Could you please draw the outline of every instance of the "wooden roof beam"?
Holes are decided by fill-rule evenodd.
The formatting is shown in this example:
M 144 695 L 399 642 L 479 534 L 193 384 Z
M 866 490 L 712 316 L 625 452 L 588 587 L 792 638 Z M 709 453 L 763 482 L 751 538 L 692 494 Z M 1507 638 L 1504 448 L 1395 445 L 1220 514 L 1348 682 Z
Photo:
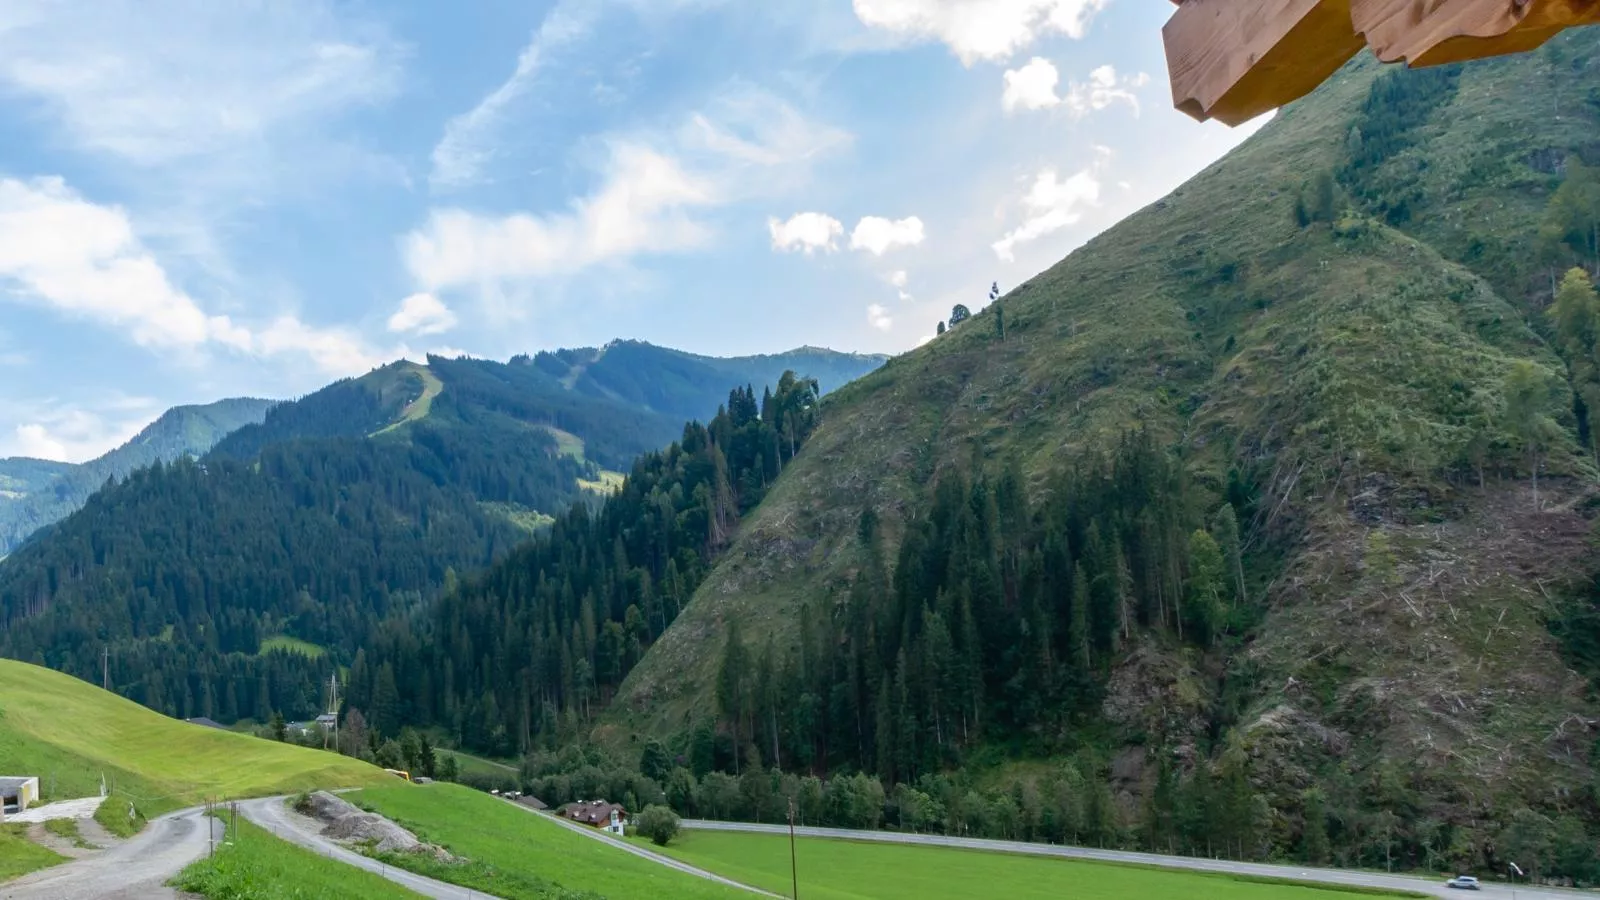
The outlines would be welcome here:
M 1213 117 L 1233 126 L 1306 95 L 1367 44 L 1381 61 L 1426 66 L 1532 50 L 1566 28 L 1600 23 L 1600 0 L 1173 0 L 1181 4 L 1163 29 L 1175 107 L 1201 121 Z
M 1429 66 L 1533 50 L 1566 28 L 1600 23 L 1600 0 L 1351 0 L 1352 24 L 1383 62 L 1405 62 L 1413 66 Z
M 1352 28 L 1348 0 L 1184 0 L 1163 29 L 1175 107 L 1201 121 L 1212 117 L 1234 126 L 1307 94 L 1323 82 L 1359 51 L 1364 43 Z

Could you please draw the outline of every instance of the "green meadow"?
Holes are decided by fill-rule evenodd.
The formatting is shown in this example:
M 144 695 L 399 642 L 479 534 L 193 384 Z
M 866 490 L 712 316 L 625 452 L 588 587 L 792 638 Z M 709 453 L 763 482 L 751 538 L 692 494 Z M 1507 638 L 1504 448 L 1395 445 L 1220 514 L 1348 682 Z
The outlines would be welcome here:
M 349 757 L 195 725 L 167 717 L 73 677 L 40 667 L 0 658 L 0 771 L 39 776 L 46 801 L 98 795 L 103 777 L 112 794 L 96 818 L 112 832 L 125 835 L 139 829 L 143 819 L 205 801 L 207 797 L 230 798 L 292 793 L 315 788 L 355 787 L 394 779 L 378 768 Z M 127 815 L 131 803 L 136 815 Z
M 420 874 L 514 900 L 630 900 L 636 898 L 666 900 L 745 900 L 753 895 L 677 871 L 627 853 L 623 848 L 575 833 L 550 818 L 480 792 L 452 784 L 436 784 L 418 788 L 398 784 L 361 790 L 345 796 L 351 802 L 389 817 L 416 833 L 422 840 L 440 845 L 471 862 L 446 865 L 424 855 L 385 854 L 385 861 Z
M 1003 897 L 1007 900 L 1125 900 L 1129 898 L 1182 898 L 1186 900 L 1356 900 L 1370 893 L 1227 876 L 949 848 L 802 838 L 795 843 L 800 895 L 815 900 L 963 900 L 975 897 Z M 667 855 L 735 880 L 787 896 L 791 888 L 790 845 L 786 835 L 684 830 L 664 851 Z

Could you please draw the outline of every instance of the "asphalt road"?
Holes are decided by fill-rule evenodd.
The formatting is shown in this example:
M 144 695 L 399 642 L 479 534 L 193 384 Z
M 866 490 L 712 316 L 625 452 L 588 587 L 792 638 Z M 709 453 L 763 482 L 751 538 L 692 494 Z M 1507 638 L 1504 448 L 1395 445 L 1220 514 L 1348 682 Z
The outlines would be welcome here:
M 1351 870 L 1307 868 L 1292 866 L 1241 862 L 1019 842 L 961 838 L 944 836 L 810 827 L 796 827 L 797 836 L 958 848 L 1084 860 L 1148 865 L 1187 870 L 1294 879 L 1336 885 L 1415 891 L 1441 897 L 1513 900 L 1578 900 L 1600 896 L 1586 891 L 1486 883 L 1480 892 L 1454 891 L 1443 886 L 1443 880 Z M 787 835 L 788 826 L 694 820 L 684 820 L 681 825 L 687 829 L 731 831 Z
M 222 836 L 220 823 L 205 817 L 201 808 L 191 808 L 161 816 L 149 822 L 140 834 L 103 853 L 36 872 L 0 886 L 0 898 L 7 900 L 153 900 L 179 897 L 164 884 L 183 868 L 206 854 L 213 828 L 218 839 Z
M 392 867 L 353 851 L 322 835 L 285 807 L 285 797 L 273 797 L 238 802 L 238 808 L 245 818 L 281 838 L 328 858 L 374 873 L 421 895 L 439 900 L 461 900 L 465 898 L 494 898 L 490 894 L 439 881 Z
M 523 805 L 507 800 L 519 809 L 534 815 L 541 815 L 561 826 L 592 839 L 599 840 L 613 847 L 675 870 L 737 889 L 769 897 L 783 897 L 763 890 L 741 883 L 610 836 L 594 828 L 573 823 L 553 814 L 544 814 Z

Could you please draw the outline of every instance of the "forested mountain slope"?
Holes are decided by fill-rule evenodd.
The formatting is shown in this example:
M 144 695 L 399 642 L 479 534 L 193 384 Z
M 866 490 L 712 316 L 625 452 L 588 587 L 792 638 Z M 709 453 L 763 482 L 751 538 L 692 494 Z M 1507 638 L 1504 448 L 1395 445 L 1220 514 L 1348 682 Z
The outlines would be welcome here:
M 200 406 L 173 407 L 122 446 L 81 465 L 22 458 L 0 459 L 0 558 L 8 554 L 31 533 L 77 510 L 88 496 L 112 478 L 119 478 L 153 463 L 203 454 L 229 433 L 245 425 L 260 422 L 274 401 L 240 397 Z
M 732 741 L 742 760 L 825 772 L 861 768 L 943 797 L 932 773 L 976 764 L 1011 802 L 1097 820 L 1086 832 L 1117 843 L 1375 866 L 1495 866 L 1534 858 L 1544 874 L 1593 877 L 1597 821 L 1590 757 L 1600 713 L 1585 676 L 1600 656 L 1589 592 L 1596 473 L 1588 417 L 1600 310 L 1582 265 L 1597 265 L 1600 37 L 1580 31 L 1530 55 L 1448 69 L 1406 71 L 1359 60 L 1218 163 L 935 340 L 829 397 L 816 430 L 673 624 L 631 672 L 596 734 L 621 745 L 655 734 L 686 753 L 707 724 Z
M 778 354 L 723 358 L 701 356 L 637 341 L 615 341 L 602 348 L 580 348 L 538 353 L 532 361 L 535 366 L 561 380 L 569 389 L 585 395 L 618 399 L 683 420 L 708 421 L 733 385 L 774 386 L 785 372 L 794 372 L 816 381 L 821 392 L 829 392 L 879 367 L 888 358 L 882 355 L 846 353 L 808 346 Z
M 684 434 L 682 420 L 622 399 L 578 393 L 522 356 L 507 363 L 430 357 L 426 366 L 402 361 L 273 408 L 261 423 L 239 429 L 201 458 L 143 469 L 91 497 L 87 505 L 0 564 L 0 653 L 95 678 L 109 648 L 112 688 L 162 711 L 224 719 L 312 713 L 332 665 L 348 665 L 383 620 L 403 622 L 454 576 L 484 568 L 575 503 L 607 493 L 633 461 Z

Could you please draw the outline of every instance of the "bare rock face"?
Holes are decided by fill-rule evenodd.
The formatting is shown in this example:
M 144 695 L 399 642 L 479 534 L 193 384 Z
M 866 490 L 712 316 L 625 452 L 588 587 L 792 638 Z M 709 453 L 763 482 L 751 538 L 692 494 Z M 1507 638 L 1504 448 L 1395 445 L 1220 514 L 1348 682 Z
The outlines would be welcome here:
M 340 840 L 370 844 L 376 852 L 430 853 L 441 859 L 448 859 L 450 855 L 441 848 L 423 843 L 412 833 L 384 817 L 364 811 L 331 793 L 319 791 L 309 796 L 307 813 L 325 824 L 323 834 Z

